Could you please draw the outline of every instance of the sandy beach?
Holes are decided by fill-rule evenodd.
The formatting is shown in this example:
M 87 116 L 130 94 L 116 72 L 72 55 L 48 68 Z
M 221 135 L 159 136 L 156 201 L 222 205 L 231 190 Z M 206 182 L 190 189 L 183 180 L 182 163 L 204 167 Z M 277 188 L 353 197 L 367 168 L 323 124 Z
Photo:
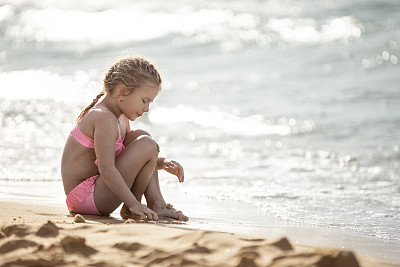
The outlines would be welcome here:
M 177 266 L 181 265 L 214 266 L 400 266 L 400 108 L 400 1 L 369 0 L 365 1 L 221 1 L 91 1 L 61 0 L 55 1 L 1 0 L 0 8 L 0 266 Z M 164 198 L 191 219 L 184 225 L 165 220 L 160 223 L 124 223 L 117 210 L 108 217 L 84 217 L 85 223 L 76 222 L 67 211 L 61 173 L 61 162 L 64 145 L 80 113 L 102 91 L 105 74 L 117 59 L 134 55 L 143 55 L 158 66 L 163 80 L 162 90 L 150 105 L 149 112 L 129 123 L 132 129 L 144 129 L 161 147 L 159 156 L 178 161 L 184 168 L 185 182 L 181 183 L 167 172 L 160 171 L 159 179 Z
M 69 214 L 65 207 L 1 201 L 0 206 L 0 266 L 7 266 L 372 266 L 400 266 L 371 256 L 356 254 L 348 250 L 341 250 L 330 248 L 306 246 L 292 243 L 286 237 L 274 238 L 268 238 L 223 232 L 188 229 L 176 222 L 162 218 L 159 223 L 128 220 L 114 217 L 80 216 L 73 216 Z

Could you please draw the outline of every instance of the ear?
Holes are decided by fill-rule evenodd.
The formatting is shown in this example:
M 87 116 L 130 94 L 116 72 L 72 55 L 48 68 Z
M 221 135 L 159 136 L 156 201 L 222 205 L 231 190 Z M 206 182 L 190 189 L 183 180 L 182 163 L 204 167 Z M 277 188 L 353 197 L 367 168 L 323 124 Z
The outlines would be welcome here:
M 120 96 L 126 96 L 126 91 L 127 89 L 125 85 L 124 84 L 120 84 L 116 87 L 116 91 L 119 97 Z

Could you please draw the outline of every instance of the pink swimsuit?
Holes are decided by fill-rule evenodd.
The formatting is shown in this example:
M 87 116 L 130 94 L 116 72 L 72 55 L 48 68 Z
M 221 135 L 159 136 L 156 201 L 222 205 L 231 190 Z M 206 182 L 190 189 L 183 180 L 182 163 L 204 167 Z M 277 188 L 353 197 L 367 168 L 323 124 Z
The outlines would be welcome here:
M 98 174 L 83 181 L 78 185 L 67 195 L 66 202 L 68 208 L 70 212 L 77 213 L 97 215 L 101 215 L 98 211 L 95 205 L 93 192 L 94 194 L 95 183 L 100 174 Z M 94 140 L 81 132 L 81 131 L 76 124 L 74 128 L 70 133 L 72 137 L 82 145 L 88 148 L 94 148 Z M 122 152 L 125 147 L 123 144 L 124 139 L 121 138 L 121 134 L 120 129 L 118 124 L 119 135 L 116 141 L 115 146 L 115 158 Z M 97 106 L 91 109 L 97 108 L 101 108 L 108 109 L 101 106 Z M 125 119 L 122 119 L 125 126 L 126 127 Z M 97 166 L 97 158 L 95 163 Z

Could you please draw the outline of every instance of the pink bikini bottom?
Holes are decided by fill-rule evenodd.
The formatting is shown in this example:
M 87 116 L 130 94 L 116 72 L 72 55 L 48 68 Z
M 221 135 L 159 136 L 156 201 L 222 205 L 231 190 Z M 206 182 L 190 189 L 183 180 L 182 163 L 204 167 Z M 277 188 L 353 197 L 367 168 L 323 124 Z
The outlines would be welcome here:
M 95 183 L 100 174 L 98 174 L 87 179 L 82 182 L 78 185 L 67 195 L 66 202 L 69 211 L 73 213 L 87 214 L 94 215 L 102 215 L 98 211 L 95 205 L 94 199 L 94 195 Z

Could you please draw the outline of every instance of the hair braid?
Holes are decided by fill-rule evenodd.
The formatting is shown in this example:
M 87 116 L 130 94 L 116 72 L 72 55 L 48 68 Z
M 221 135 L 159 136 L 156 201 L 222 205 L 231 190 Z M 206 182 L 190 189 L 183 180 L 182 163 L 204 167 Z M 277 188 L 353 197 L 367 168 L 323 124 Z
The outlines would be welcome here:
M 84 115 L 87 111 L 94 107 L 94 106 L 98 101 L 105 93 L 104 90 L 102 91 L 97 95 L 95 99 L 92 100 L 94 101 L 85 107 L 85 108 L 80 114 L 77 119 L 78 122 Z

